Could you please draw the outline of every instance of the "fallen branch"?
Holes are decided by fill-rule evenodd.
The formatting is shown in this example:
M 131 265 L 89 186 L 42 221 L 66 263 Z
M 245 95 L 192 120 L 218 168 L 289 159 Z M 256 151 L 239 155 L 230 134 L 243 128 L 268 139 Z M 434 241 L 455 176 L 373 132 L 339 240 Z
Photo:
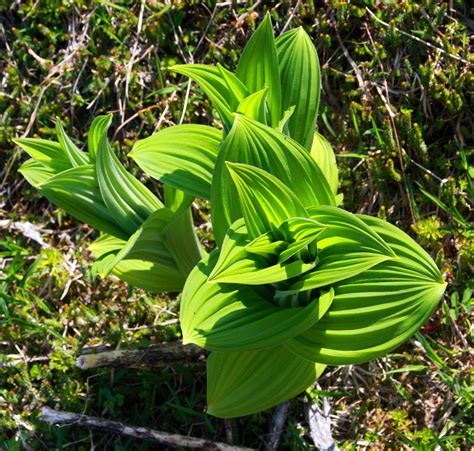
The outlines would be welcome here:
M 82 355 L 78 357 L 76 363 L 78 368 L 83 369 L 88 369 L 101 367 L 124 368 L 122 367 L 137 368 L 149 368 L 163 366 L 178 363 L 198 363 L 204 360 L 205 352 L 200 348 L 194 345 L 184 345 L 178 341 L 157 345 L 153 345 L 146 348 L 138 349 L 130 349 L 107 351 Z
M 317 449 L 325 451 L 336 451 L 339 449 L 335 443 L 332 437 L 330 415 L 330 404 L 326 396 L 323 400 L 323 405 L 321 410 L 317 404 L 305 403 L 305 410 L 306 418 L 310 428 L 310 435 Z
M 241 451 L 250 450 L 250 448 L 237 447 L 217 442 L 213 442 L 197 438 L 176 434 L 172 434 L 160 431 L 148 429 L 143 427 L 138 427 L 127 425 L 121 422 L 106 420 L 99 418 L 76 413 L 54 410 L 48 407 L 41 408 L 42 420 L 49 423 L 62 424 L 66 423 L 78 427 L 85 427 L 91 429 L 95 429 L 115 434 L 138 438 L 138 439 L 147 440 L 163 445 L 176 447 L 197 448 L 208 450 Z
M 283 431 L 285 422 L 287 418 L 290 406 L 290 401 L 286 401 L 276 406 L 271 422 L 270 427 L 270 431 L 268 435 L 268 439 L 264 449 L 267 451 L 269 451 L 278 449 L 278 445 Z

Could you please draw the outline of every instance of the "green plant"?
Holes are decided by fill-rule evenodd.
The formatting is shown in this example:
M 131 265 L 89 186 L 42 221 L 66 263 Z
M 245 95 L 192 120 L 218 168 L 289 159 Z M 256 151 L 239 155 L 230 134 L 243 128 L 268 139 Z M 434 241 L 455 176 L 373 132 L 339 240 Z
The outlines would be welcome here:
M 363 215 L 355 215 L 337 207 L 342 198 L 337 194 L 338 178 L 334 154 L 327 140 L 314 130 L 319 106 L 320 72 L 316 52 L 307 34 L 300 27 L 275 39 L 268 15 L 248 42 L 234 74 L 224 67 L 199 65 L 173 66 L 175 71 L 195 79 L 216 108 L 223 125 L 223 132 L 204 125 L 181 125 L 168 128 L 136 143 L 130 155 L 143 170 L 164 184 L 164 202 L 125 170 L 113 153 L 106 135 L 111 117 L 97 117 L 89 133 L 89 153 L 79 151 L 57 123 L 59 144 L 40 140 L 16 140 L 33 158 L 22 167 L 22 173 L 41 193 L 73 215 L 105 233 L 91 247 L 97 257 L 94 270 L 102 275 L 112 272 L 132 284 L 157 291 L 183 291 L 181 297 L 181 325 L 185 344 L 192 342 L 212 351 L 208 361 L 208 412 L 221 417 L 241 416 L 262 410 L 294 396 L 313 383 L 327 365 L 362 363 L 391 351 L 415 333 L 432 312 L 446 286 L 437 267 L 427 253 L 402 231 L 382 220 Z M 217 246 L 208 256 L 198 245 L 188 207 L 195 196 L 211 201 L 213 230 Z

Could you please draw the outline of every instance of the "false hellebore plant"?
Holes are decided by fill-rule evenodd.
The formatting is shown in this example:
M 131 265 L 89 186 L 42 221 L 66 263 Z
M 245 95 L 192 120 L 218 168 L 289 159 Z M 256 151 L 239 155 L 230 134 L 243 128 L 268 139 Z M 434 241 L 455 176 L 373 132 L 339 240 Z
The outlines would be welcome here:
M 359 364 L 387 353 L 406 341 L 426 321 L 443 293 L 446 285 L 430 256 L 404 232 L 380 219 L 354 214 L 339 208 L 338 177 L 334 154 L 328 142 L 315 129 L 320 93 L 320 70 L 316 51 L 308 35 L 299 27 L 274 39 L 271 22 L 268 15 L 248 42 L 234 73 L 224 67 L 195 64 L 175 66 L 171 69 L 196 81 L 213 104 L 222 122 L 223 131 L 205 125 L 176 125 L 137 142 L 129 154 L 146 174 L 164 183 L 164 197 L 162 201 L 122 167 L 106 138 L 111 116 L 96 117 L 89 132 L 87 153 L 77 149 L 58 122 L 58 143 L 36 139 L 20 139 L 16 142 L 32 157 L 20 170 L 36 189 L 69 213 L 103 232 L 91 248 L 98 258 L 93 267 L 102 276 L 111 273 L 136 286 L 156 291 L 181 291 L 181 321 L 184 343 L 194 343 L 211 351 L 208 361 L 208 412 L 219 417 L 232 417 L 255 413 L 297 395 L 315 381 L 327 365 Z M 193 228 L 190 205 L 195 196 L 210 201 L 216 249 L 208 254 L 199 245 Z

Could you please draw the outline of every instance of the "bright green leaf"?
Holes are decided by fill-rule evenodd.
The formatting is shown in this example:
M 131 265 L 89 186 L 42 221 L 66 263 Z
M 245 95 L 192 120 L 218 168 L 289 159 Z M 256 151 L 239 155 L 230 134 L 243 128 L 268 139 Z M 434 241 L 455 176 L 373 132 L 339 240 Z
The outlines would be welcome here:
M 268 88 L 263 88 L 263 89 L 251 94 L 241 101 L 237 109 L 237 112 L 264 124 L 267 124 L 266 115 L 266 99 Z
M 112 120 L 112 114 L 107 115 L 97 116 L 93 121 L 90 127 L 88 134 L 88 146 L 89 154 L 91 158 L 95 159 L 97 154 L 99 144 L 102 137 L 108 130 L 111 124 Z
M 248 230 L 249 238 L 254 239 L 267 232 L 277 231 L 283 222 L 291 217 L 299 216 L 306 217 L 306 210 L 295 194 L 276 177 L 261 169 L 251 165 L 226 162 L 226 166 L 237 189 L 242 213 Z
M 163 205 L 149 190 L 125 169 L 113 152 L 108 141 L 106 134 L 104 133 L 99 143 L 96 161 L 96 167 L 97 177 L 102 197 L 108 209 L 115 220 L 121 227 L 129 233 L 134 233 L 142 224 L 155 210 L 160 209 Z
M 281 116 L 281 98 L 280 79 L 278 71 L 278 60 L 277 53 L 270 15 L 268 13 L 265 18 L 260 24 L 248 42 L 240 58 L 236 72 L 237 77 L 242 81 L 249 90 L 250 94 L 256 92 L 265 87 L 269 88 L 267 97 L 270 113 L 271 123 L 274 127 L 278 126 Z
M 147 174 L 165 184 L 184 191 L 193 196 L 205 199 L 210 199 L 212 175 L 213 173 L 219 145 L 222 140 L 222 131 L 207 126 L 206 125 L 180 125 L 166 128 L 136 143 L 129 155 Z
M 72 141 L 66 134 L 61 122 L 58 117 L 56 125 L 56 131 L 59 143 L 63 150 L 68 156 L 71 164 L 74 167 L 85 165 L 90 163 L 90 159 L 88 154 L 80 150 Z
M 187 274 L 180 270 L 166 244 L 165 229 L 173 218 L 173 214 L 169 209 L 161 208 L 153 213 L 111 259 L 109 253 L 118 243 L 110 240 L 100 242 L 95 244 L 95 250 L 99 249 L 102 258 L 106 257 L 108 259 L 100 266 L 101 276 L 104 277 L 112 273 L 132 285 L 155 292 L 166 291 L 178 291 L 182 289 Z M 105 247 L 108 252 L 103 252 Z
M 297 143 L 279 132 L 242 115 L 236 114 L 236 119 L 219 152 L 213 176 L 211 195 L 213 228 L 217 243 L 220 245 L 228 228 L 234 221 L 242 216 L 239 201 L 239 196 L 226 167 L 226 162 L 244 163 L 260 168 L 276 177 L 284 184 L 291 189 L 304 207 L 316 205 L 335 205 L 334 196 L 324 175 L 306 150 Z
M 338 283 L 335 287 L 335 298 L 327 314 L 317 323 L 304 333 L 287 343 L 287 347 L 302 357 L 323 363 L 335 365 L 361 363 L 388 353 L 403 343 L 421 327 L 435 308 L 446 287 L 441 275 L 429 256 L 409 237 L 397 228 L 379 219 L 366 216 L 358 216 L 370 227 L 396 252 L 397 257 L 379 264 L 353 277 Z
M 250 287 L 228 284 L 208 283 L 208 278 L 217 260 L 217 252 L 214 251 L 194 268 L 187 280 L 183 291 L 181 303 L 181 320 L 184 343 L 194 343 L 209 350 L 230 351 L 260 349 L 280 344 L 310 327 L 323 316 L 331 304 L 333 296 L 330 294 L 314 300 L 305 307 L 282 308 L 268 300 L 272 291 L 263 287 L 257 291 Z
M 301 26 L 277 37 L 276 43 L 280 73 L 282 97 L 282 109 L 287 110 L 290 106 L 295 106 L 294 112 L 289 119 L 288 124 L 289 135 L 306 148 L 310 150 L 319 106 L 320 92 L 320 67 L 316 50 L 310 38 Z
M 118 237 L 126 237 L 124 232 L 115 221 L 113 217 L 108 210 L 102 199 L 96 177 L 94 165 L 83 165 L 62 172 L 46 180 L 37 187 L 41 193 L 53 203 L 62 208 L 69 214 L 77 219 L 105 232 Z
M 232 91 L 227 82 L 222 75 L 222 70 L 217 67 L 200 64 L 190 64 L 186 65 L 175 65 L 169 69 L 189 77 L 196 81 L 216 109 L 223 123 L 225 131 L 229 131 L 232 126 L 233 118 L 232 114 L 234 110 L 233 105 L 234 99 L 240 95 L 240 91 Z
M 46 181 L 51 177 L 57 174 L 58 172 L 52 169 L 50 165 L 45 165 L 33 159 L 29 159 L 20 167 L 19 171 L 32 186 L 38 189 L 38 186 Z
M 281 345 L 270 349 L 251 351 L 229 352 L 212 352 L 207 361 L 207 387 L 208 413 L 218 417 L 229 418 L 249 415 L 266 409 L 292 398 L 300 393 L 316 381 L 325 369 L 325 365 L 313 363 L 307 360 L 300 358 L 287 350 Z
M 334 194 L 337 194 L 338 184 L 338 172 L 336 160 L 334 152 L 330 144 L 322 135 L 315 131 L 313 141 L 311 147 L 311 155 L 314 159 L 325 175 Z
M 18 145 L 26 152 L 27 152 L 32 159 L 50 168 L 55 173 L 71 168 L 72 166 L 67 154 L 65 153 L 60 144 L 52 141 L 34 138 L 17 138 L 12 140 Z

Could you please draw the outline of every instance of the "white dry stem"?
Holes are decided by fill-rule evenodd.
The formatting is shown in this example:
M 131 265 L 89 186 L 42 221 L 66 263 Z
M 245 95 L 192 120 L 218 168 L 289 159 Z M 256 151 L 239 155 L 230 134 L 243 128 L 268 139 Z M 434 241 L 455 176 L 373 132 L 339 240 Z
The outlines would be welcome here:
M 239 451 L 250 450 L 250 448 L 246 448 L 228 445 L 224 443 L 208 441 L 208 440 L 191 437 L 140 427 L 128 425 L 123 423 L 86 415 L 64 411 L 54 410 L 48 407 L 41 408 L 42 420 L 49 423 L 65 424 L 92 429 L 101 430 L 110 433 L 137 438 L 137 439 L 146 440 L 162 445 L 175 447 L 196 448 L 203 448 L 207 450 Z

